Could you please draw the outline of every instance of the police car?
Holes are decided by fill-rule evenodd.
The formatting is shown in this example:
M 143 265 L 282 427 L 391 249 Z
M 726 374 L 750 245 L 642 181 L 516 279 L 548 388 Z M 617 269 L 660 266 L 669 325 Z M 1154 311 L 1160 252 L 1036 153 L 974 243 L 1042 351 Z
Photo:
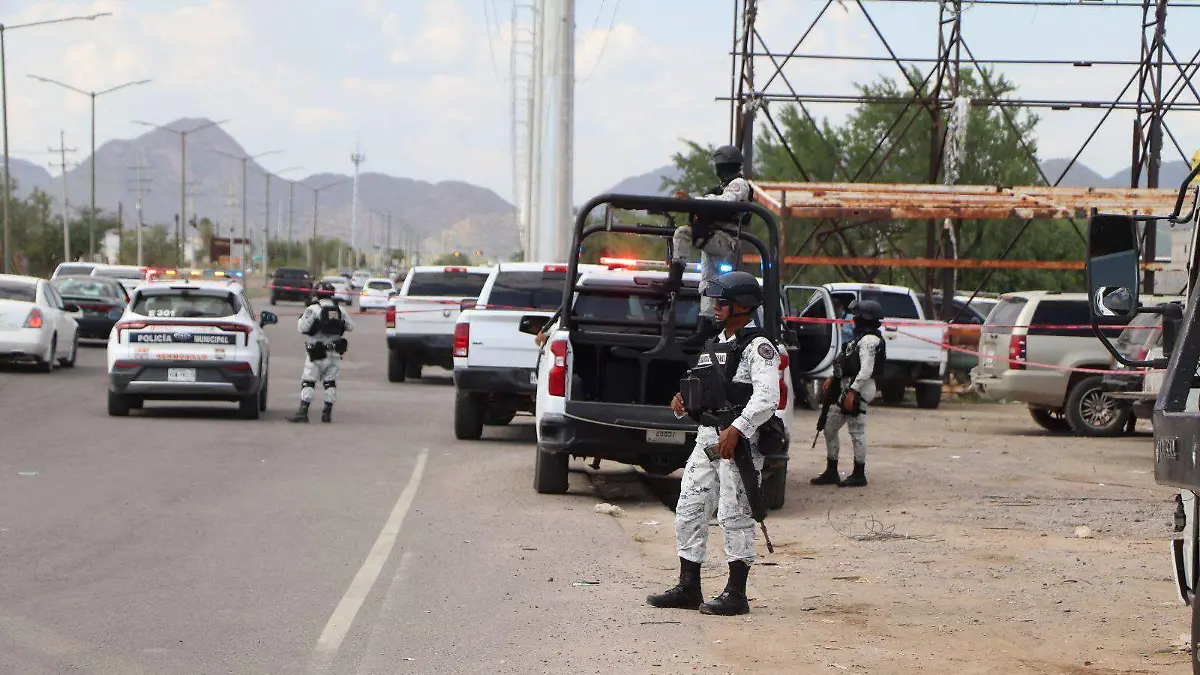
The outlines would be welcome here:
M 269 343 L 262 327 L 278 322 L 278 316 L 268 311 L 256 313 L 239 282 L 196 279 L 186 277 L 146 283 L 137 288 L 126 308 L 111 312 L 116 323 L 110 334 L 107 349 L 109 416 L 127 416 L 132 409 L 141 409 L 146 400 L 237 401 L 241 417 L 254 420 L 266 409 L 269 373 Z

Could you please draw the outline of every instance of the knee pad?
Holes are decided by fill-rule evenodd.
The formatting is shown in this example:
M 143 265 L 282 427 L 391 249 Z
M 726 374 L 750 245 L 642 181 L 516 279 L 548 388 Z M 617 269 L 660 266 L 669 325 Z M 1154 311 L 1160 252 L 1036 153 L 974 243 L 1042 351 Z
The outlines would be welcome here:
M 305 380 L 301 382 L 301 389 L 314 388 L 317 382 L 309 380 Z
M 336 380 L 323 381 L 323 385 L 325 389 L 331 389 L 336 388 Z

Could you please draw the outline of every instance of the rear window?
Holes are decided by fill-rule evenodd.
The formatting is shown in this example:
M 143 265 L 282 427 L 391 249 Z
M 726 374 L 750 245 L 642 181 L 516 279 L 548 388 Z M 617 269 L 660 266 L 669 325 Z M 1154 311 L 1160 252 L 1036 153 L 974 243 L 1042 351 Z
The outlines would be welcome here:
M 103 280 L 81 279 L 59 279 L 52 283 L 62 296 L 76 298 L 116 298 L 124 296 L 116 288 L 116 283 Z
M 488 306 L 500 308 L 552 310 L 559 307 L 562 302 L 566 276 L 566 272 L 547 272 L 524 271 L 520 272 L 502 272 L 498 274 L 488 299 Z
M 1005 298 L 990 312 L 984 325 L 987 332 L 1011 333 L 1020 315 L 1027 303 L 1026 298 Z
M 907 294 L 866 290 L 862 290 L 860 294 L 860 300 L 871 300 L 879 302 L 884 318 L 919 319 L 917 306 L 912 297 Z
M 1082 300 L 1053 300 L 1045 299 L 1038 303 L 1030 323 L 1028 334 L 1067 337 L 1096 337 L 1090 326 L 1090 317 L 1086 301 Z M 1113 326 L 1107 333 L 1116 338 L 1119 330 L 1130 322 L 1130 317 L 1102 317 L 1099 324 Z
M 27 302 L 35 302 L 36 286 L 33 284 L 11 281 L 0 281 L 0 300 L 13 300 Z
M 375 290 L 389 290 L 394 288 L 393 284 L 389 282 L 385 281 L 371 281 L 367 283 L 367 288 Z
M 131 311 L 142 316 L 169 318 L 214 318 L 230 316 L 240 312 L 240 304 L 234 295 L 226 292 L 201 290 L 180 290 L 171 289 L 138 294 Z
M 632 295 L 615 292 L 592 292 L 579 293 L 572 312 L 574 317 L 588 320 L 583 330 L 600 330 L 612 332 L 634 333 L 660 335 L 668 300 L 656 295 Z M 695 328 L 699 313 L 699 296 L 682 296 L 677 300 L 675 308 L 676 326 L 684 328 Z M 646 325 L 627 325 L 631 323 L 645 323 Z
M 282 279 L 308 279 L 312 275 L 306 270 L 300 269 L 280 268 L 275 271 L 275 277 Z
M 71 275 L 90 275 L 94 268 L 94 265 L 67 265 L 60 265 L 57 269 L 55 274 L 58 276 Z
M 134 279 L 141 280 L 145 274 L 136 269 L 125 269 L 97 268 L 92 273 L 93 276 L 125 279 Z
M 406 295 L 414 297 L 478 297 L 489 275 L 485 273 L 432 271 L 414 273 Z

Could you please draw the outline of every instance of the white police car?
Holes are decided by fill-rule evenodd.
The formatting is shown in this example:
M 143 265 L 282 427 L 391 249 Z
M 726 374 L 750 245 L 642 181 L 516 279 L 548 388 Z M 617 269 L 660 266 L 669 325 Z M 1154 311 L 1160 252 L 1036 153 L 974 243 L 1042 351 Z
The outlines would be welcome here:
M 148 283 L 138 287 L 124 310 L 114 309 L 111 317 L 117 322 L 110 334 L 107 348 L 109 416 L 128 416 L 130 409 L 140 409 L 147 400 L 237 401 L 242 418 L 255 419 L 266 409 L 269 371 L 269 344 L 262 327 L 279 321 L 272 312 L 256 313 L 240 284 L 232 281 L 182 279 Z

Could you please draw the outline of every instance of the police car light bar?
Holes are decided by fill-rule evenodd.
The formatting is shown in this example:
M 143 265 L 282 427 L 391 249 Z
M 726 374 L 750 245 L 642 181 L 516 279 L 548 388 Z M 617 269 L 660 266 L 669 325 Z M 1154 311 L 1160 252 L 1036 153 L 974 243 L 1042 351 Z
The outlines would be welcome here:
M 667 270 L 669 266 L 666 262 L 655 260 L 646 260 L 627 258 L 605 257 L 600 257 L 600 264 L 607 266 L 611 269 L 624 269 L 644 271 Z M 688 263 L 685 267 L 685 271 L 690 272 L 700 272 L 700 267 L 699 263 Z

